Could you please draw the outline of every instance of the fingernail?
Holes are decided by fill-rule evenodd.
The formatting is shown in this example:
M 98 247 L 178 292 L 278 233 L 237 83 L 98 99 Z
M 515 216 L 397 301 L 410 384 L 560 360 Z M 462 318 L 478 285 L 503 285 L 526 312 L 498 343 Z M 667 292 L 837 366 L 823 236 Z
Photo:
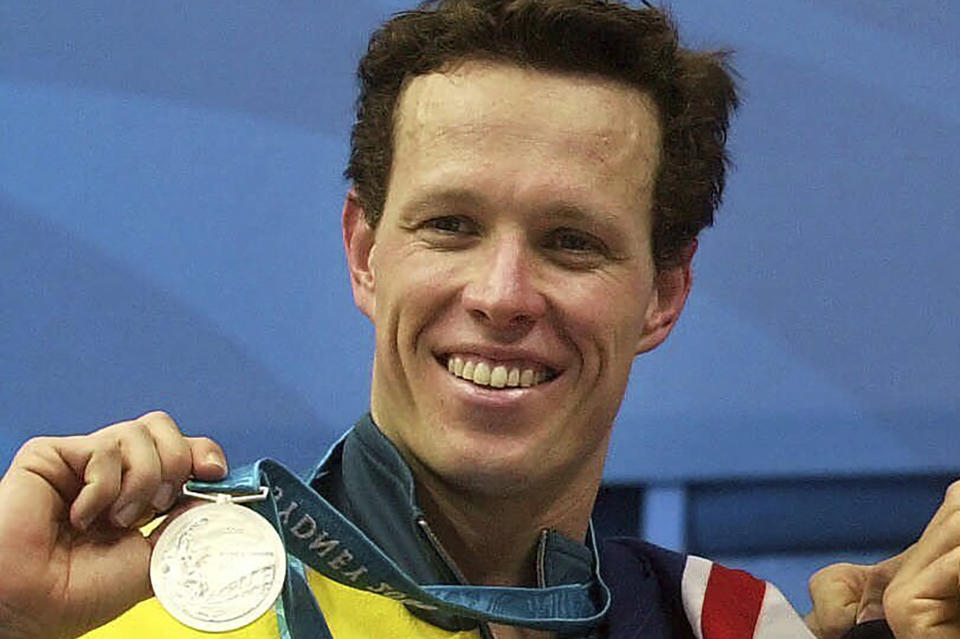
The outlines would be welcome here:
M 885 616 L 882 604 L 872 603 L 868 603 L 858 612 L 855 623 L 860 624 L 884 618 Z
M 227 468 L 225 463 L 220 456 L 212 452 L 208 453 L 205 459 L 206 463 L 219 467 L 223 473 L 226 473 Z
M 151 503 L 154 509 L 158 511 L 166 510 L 172 504 L 174 495 L 174 489 L 172 483 L 168 482 L 164 482 L 159 486 Z
M 120 527 L 129 527 L 135 520 L 140 511 L 140 505 L 134 502 L 129 504 L 128 504 L 115 513 L 114 520 Z

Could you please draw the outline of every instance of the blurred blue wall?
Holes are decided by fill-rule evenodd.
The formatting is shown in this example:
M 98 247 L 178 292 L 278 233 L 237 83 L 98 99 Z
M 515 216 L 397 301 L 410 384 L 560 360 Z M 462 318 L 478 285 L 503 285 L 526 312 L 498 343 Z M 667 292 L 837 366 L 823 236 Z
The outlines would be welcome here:
M 371 328 L 351 304 L 338 225 L 355 64 L 371 28 L 405 3 L 371 0 L 345 3 L 105 2 L 6 2 L 0 5 L 0 456 L 5 465 L 21 441 L 32 435 L 85 431 L 159 407 L 171 412 L 188 432 L 209 434 L 222 442 L 235 462 L 269 454 L 304 467 L 365 409 L 372 344 Z M 689 44 L 734 48 L 745 100 L 730 140 L 737 165 L 716 227 L 702 237 L 694 291 L 685 316 L 667 346 L 638 361 L 612 446 L 608 480 L 647 491 L 647 534 L 677 547 L 688 543 L 687 498 L 694 482 L 953 474 L 960 466 L 960 345 L 954 318 L 960 315 L 960 259 L 953 247 L 960 228 L 960 37 L 960 5 L 942 0 L 896 3 L 859 0 L 730 3 L 719 0 L 677 0 L 671 4 Z M 791 594 L 803 589 L 794 575 L 785 573 Z M 764 576 L 777 576 L 777 557 Z M 737 525 L 764 526 L 748 517 Z

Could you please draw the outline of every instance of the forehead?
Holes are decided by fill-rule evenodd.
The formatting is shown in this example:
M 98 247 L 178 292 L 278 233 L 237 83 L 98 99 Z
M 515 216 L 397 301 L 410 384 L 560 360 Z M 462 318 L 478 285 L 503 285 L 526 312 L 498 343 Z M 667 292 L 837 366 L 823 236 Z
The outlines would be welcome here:
M 446 71 L 414 77 L 402 93 L 396 115 L 393 178 L 403 178 L 391 184 L 391 191 L 413 177 L 428 179 L 430 174 L 448 169 L 459 175 L 494 164 L 505 174 L 512 169 L 543 178 L 566 176 L 566 183 L 612 188 L 629 197 L 637 197 L 637 191 L 650 191 L 659 159 L 660 135 L 656 107 L 648 95 L 623 83 L 591 75 L 549 73 L 502 63 L 468 61 Z

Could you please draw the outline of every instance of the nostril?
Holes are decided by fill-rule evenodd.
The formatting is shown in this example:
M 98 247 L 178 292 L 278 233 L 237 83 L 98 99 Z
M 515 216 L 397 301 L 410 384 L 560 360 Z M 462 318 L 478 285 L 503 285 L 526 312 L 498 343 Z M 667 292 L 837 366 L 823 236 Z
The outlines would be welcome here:
M 472 282 L 463 289 L 461 300 L 464 308 L 477 320 L 496 325 L 523 325 L 531 323 L 547 311 L 548 306 L 544 294 L 522 276 L 495 284 L 479 282 Z
M 505 313 L 494 310 L 485 310 L 474 308 L 469 311 L 472 317 L 480 322 L 497 326 L 512 327 L 521 327 L 529 325 L 535 322 L 534 315 L 524 312 L 519 312 Z

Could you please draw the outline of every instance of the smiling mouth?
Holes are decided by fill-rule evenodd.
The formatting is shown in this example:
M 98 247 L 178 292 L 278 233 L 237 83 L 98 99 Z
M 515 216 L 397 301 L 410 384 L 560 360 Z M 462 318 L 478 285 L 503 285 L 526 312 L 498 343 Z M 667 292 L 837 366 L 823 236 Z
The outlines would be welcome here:
M 530 362 L 500 363 L 471 355 L 448 355 L 445 362 L 439 361 L 454 376 L 480 386 L 496 389 L 515 388 L 528 388 L 551 381 L 559 375 L 558 371 L 540 364 Z

